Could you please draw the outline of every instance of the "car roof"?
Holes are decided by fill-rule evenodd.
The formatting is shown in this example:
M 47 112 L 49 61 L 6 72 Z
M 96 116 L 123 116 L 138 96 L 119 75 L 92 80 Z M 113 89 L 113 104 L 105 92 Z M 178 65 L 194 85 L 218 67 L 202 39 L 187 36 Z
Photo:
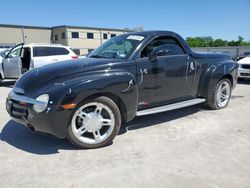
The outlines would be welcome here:
M 177 34 L 171 31 L 157 30 L 149 30 L 151 31 L 146 31 L 132 32 L 126 34 L 142 35 L 172 35 Z
M 188 45 L 185 41 L 180 35 L 176 33 L 171 31 L 157 30 L 153 30 L 151 31 L 145 31 L 135 32 L 127 33 L 127 35 L 142 35 L 146 36 L 145 35 L 149 37 L 156 37 L 165 36 L 163 35 L 174 37 L 178 39 L 178 41 L 184 49 L 186 53 L 191 53 L 192 51 Z
M 43 43 L 31 43 L 29 44 L 24 44 L 24 47 L 32 47 L 37 46 L 52 47 L 63 47 L 70 48 L 68 46 L 60 45 L 62 44 L 57 44 Z

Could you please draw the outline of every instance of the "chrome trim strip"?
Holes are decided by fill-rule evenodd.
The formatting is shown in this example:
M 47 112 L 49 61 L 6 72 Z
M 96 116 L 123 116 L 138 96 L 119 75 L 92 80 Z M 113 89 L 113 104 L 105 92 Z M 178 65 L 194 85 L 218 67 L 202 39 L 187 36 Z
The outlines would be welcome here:
M 39 101 L 35 100 L 35 99 L 20 95 L 15 94 L 12 90 L 9 95 L 9 98 L 14 100 L 27 103 L 31 104 L 42 105 L 46 105 L 46 103 L 44 102 Z
M 143 80 L 143 72 L 141 68 L 140 70 L 140 74 L 141 78 L 139 84 L 140 86 L 142 84 Z
M 142 116 L 152 114 L 168 111 L 169 111 L 190 106 L 205 102 L 206 100 L 202 98 L 197 98 L 195 99 L 189 100 L 176 103 L 168 105 L 157 107 L 149 109 L 138 111 L 136 112 L 136 116 Z

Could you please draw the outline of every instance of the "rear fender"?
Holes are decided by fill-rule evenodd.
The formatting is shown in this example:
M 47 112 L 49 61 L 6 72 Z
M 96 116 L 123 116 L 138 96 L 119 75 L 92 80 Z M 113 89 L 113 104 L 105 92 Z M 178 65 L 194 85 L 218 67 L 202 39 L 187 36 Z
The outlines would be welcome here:
M 232 78 L 232 82 L 234 88 L 235 84 L 236 84 L 235 79 L 237 76 L 237 67 L 235 63 L 231 62 L 223 62 L 225 63 L 212 64 L 203 74 L 203 75 L 200 80 L 198 92 L 198 96 L 206 98 L 209 96 L 210 92 L 213 92 L 213 89 L 216 84 L 224 77 L 228 77 Z

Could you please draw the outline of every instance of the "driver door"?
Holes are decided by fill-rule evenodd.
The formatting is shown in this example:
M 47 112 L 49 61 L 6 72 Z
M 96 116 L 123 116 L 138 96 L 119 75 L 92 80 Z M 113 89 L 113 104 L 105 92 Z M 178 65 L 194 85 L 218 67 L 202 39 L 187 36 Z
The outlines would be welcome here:
M 194 98 L 195 94 L 194 89 L 194 82 L 196 67 L 190 56 L 184 52 L 184 51 L 178 43 L 173 37 L 169 36 L 162 36 L 153 40 L 143 49 L 141 53 L 141 57 L 137 61 L 137 70 L 139 90 L 139 109 L 150 108 L 164 105 L 182 101 Z M 149 55 L 153 53 L 153 55 L 155 50 L 155 60 L 150 59 Z
M 22 43 L 20 44 L 19 44 L 13 48 L 12 48 L 3 61 L 3 69 L 5 77 L 6 78 L 19 78 L 21 75 L 22 62 L 21 59 L 21 54 L 23 46 L 23 43 Z

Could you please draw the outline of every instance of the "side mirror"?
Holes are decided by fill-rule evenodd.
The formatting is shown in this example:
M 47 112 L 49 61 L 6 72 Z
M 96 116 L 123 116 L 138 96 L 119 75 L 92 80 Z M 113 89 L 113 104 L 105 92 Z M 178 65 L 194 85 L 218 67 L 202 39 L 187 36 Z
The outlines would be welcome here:
M 148 60 L 151 62 L 156 62 L 157 58 L 156 53 L 153 53 L 153 50 L 149 55 Z
M 6 57 L 6 54 L 5 53 L 1 53 L 1 57 L 4 58 Z

